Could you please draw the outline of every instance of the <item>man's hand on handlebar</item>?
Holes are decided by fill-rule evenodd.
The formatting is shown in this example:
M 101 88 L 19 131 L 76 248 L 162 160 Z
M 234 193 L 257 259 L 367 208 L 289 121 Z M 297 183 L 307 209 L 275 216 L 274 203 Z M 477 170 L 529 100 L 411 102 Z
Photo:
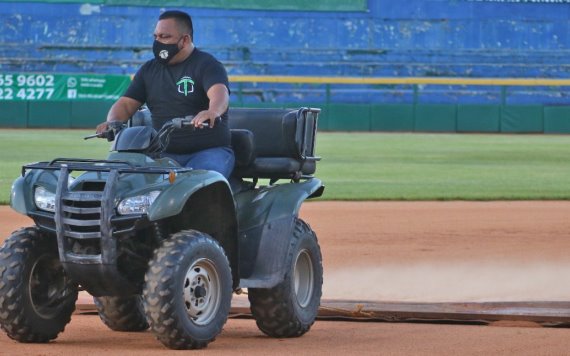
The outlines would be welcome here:
M 102 123 L 98 125 L 97 124 L 96 130 L 96 134 L 100 135 L 105 132 L 109 130 L 109 122 L 106 121 Z
M 109 141 L 113 141 L 115 137 L 115 130 L 119 130 L 122 126 L 124 122 L 118 121 L 114 121 L 110 122 L 106 121 L 96 126 L 96 134 L 84 137 L 84 139 L 99 138 L 105 138 Z
M 200 112 L 192 119 L 191 124 L 196 128 L 202 128 L 207 127 L 212 128 L 215 126 L 216 122 L 219 117 L 215 112 L 209 110 L 205 110 Z
M 106 121 L 96 126 L 96 133 L 100 135 L 101 135 L 108 131 L 120 129 L 125 123 L 122 121 Z

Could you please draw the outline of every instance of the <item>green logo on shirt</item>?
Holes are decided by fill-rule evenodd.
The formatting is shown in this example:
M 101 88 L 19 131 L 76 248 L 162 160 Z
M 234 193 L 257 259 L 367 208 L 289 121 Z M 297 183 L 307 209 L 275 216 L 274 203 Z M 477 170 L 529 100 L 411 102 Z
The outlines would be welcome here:
M 191 77 L 187 76 L 183 76 L 176 84 L 178 85 L 178 93 L 183 93 L 186 97 L 189 93 L 193 93 L 194 89 L 194 82 Z

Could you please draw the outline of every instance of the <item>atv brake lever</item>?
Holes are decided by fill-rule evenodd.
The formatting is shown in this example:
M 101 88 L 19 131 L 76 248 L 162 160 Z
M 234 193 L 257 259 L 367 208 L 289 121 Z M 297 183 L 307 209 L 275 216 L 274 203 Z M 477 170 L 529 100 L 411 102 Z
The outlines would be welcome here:
M 83 137 L 85 141 L 86 140 L 94 138 L 105 138 L 110 142 L 114 140 L 115 138 L 115 134 L 125 126 L 125 123 L 121 121 L 111 121 L 107 123 L 107 127 L 106 131 Z
M 115 138 L 115 131 L 113 130 L 109 130 L 101 133 L 97 133 L 92 135 L 85 136 L 84 139 L 85 140 L 91 139 L 94 138 L 105 138 L 110 142 L 114 140 Z
M 100 137 L 100 134 L 92 134 L 94 135 L 89 135 L 84 137 L 84 140 L 86 140 Z

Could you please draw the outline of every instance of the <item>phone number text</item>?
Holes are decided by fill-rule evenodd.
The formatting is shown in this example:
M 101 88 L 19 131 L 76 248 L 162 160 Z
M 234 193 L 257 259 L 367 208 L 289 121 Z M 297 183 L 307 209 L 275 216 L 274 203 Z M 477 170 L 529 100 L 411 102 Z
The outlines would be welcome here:
M 54 85 L 55 79 L 54 75 L 49 75 L 35 74 L 29 75 L 19 74 L 0 74 L 0 100 L 31 100 L 50 99 L 54 93 Z

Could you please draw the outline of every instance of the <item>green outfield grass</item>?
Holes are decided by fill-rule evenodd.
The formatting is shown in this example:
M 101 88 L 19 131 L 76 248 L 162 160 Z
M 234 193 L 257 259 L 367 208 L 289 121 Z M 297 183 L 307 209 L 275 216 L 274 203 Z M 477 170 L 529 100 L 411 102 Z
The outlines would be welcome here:
M 317 150 L 324 160 L 318 168 L 318 176 L 324 180 L 327 186 L 326 196 L 330 199 L 357 200 L 513 200 L 538 199 L 570 199 L 570 136 L 528 135 L 428 134 L 391 134 L 371 133 L 355 134 L 329 133 L 320 135 Z
M 319 163 L 316 175 L 326 183 L 326 190 L 323 199 L 340 200 L 479 200 L 570 199 L 570 136 L 529 135 L 426 134 L 346 133 L 319 133 L 317 144 L 317 154 L 323 158 Z M 60 157 L 103 158 L 111 145 L 103 139 L 84 141 L 83 136 L 90 134 L 92 130 L 29 130 L 0 130 L 0 149 L 2 153 L 0 176 L 0 204 L 8 203 L 11 183 L 19 175 L 21 164 Z

